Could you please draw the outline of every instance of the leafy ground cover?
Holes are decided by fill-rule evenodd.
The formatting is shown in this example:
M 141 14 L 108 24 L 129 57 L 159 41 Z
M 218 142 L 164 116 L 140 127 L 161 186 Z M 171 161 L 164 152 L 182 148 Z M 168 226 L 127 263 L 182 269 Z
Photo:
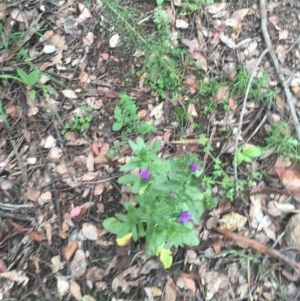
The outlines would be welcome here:
M 300 94 L 299 4 L 293 0 L 280 2 L 187 0 L 161 1 L 140 1 L 102 0 L 20 1 L 0 0 L 0 7 L 0 248 L 0 300 L 74 300 L 89 301 L 120 300 L 299 300 L 299 262 L 299 142 L 297 122 Z M 281 70 L 274 68 L 272 52 L 265 39 L 264 20 Z

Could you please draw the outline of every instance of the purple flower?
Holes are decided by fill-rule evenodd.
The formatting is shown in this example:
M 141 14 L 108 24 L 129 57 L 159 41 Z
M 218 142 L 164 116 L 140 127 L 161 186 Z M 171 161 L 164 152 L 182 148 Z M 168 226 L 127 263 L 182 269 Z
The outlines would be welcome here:
M 191 166 L 191 171 L 194 172 L 198 171 L 199 169 L 199 164 L 195 163 Z
M 150 180 L 151 178 L 150 172 L 149 168 L 147 168 L 145 169 L 140 171 L 139 176 L 141 179 L 146 180 Z
M 174 198 L 175 194 L 174 192 L 170 192 L 169 196 L 170 198 Z
M 192 214 L 186 211 L 183 211 L 180 215 L 180 217 L 178 219 L 179 222 L 185 223 L 190 222 L 188 221 L 192 218 Z

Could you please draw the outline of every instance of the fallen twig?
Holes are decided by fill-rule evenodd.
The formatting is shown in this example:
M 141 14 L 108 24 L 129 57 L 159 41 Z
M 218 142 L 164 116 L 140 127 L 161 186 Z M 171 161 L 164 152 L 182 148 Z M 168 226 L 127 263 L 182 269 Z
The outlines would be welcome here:
M 292 117 L 295 129 L 297 134 L 298 140 L 300 140 L 300 127 L 294 104 L 292 98 L 292 96 L 286 81 L 281 70 L 281 68 L 279 62 L 275 53 L 273 49 L 270 37 L 267 28 L 267 20 L 266 5 L 266 1 L 264 0 L 260 0 L 261 27 L 263 36 L 263 37 L 274 66 L 279 79 L 284 89 L 284 91 L 286 98 L 287 103 Z
M 216 231 L 221 234 L 241 244 L 245 247 L 248 247 L 258 252 L 271 257 L 276 258 L 286 263 L 294 269 L 296 274 L 299 280 L 300 274 L 300 264 L 284 255 L 278 251 L 268 246 L 258 242 L 252 239 L 248 238 L 236 233 L 231 232 L 227 230 L 220 228 L 215 228 Z

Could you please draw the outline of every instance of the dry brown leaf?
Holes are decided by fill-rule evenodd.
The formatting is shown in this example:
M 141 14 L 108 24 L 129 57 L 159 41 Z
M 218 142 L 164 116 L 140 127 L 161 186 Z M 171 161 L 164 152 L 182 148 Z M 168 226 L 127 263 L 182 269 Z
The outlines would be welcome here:
M 15 8 L 11 10 L 10 9 L 9 15 L 10 13 L 11 18 L 16 21 L 21 23 L 25 23 L 26 22 L 26 18 L 23 12 L 22 13 L 19 9 Z
M 98 232 L 97 228 L 94 224 L 88 223 L 83 223 L 81 231 L 81 233 L 85 238 L 89 240 L 96 241 L 98 238 Z
M 7 15 L 7 6 L 6 1 L 2 2 L 4 1 L 0 2 L 0 20 L 5 20 Z
M 154 300 L 154 298 L 160 297 L 162 294 L 162 290 L 157 287 L 151 286 L 153 287 L 145 287 L 144 290 L 146 294 L 148 299 L 146 300 Z
M 102 164 L 107 162 L 107 160 L 106 156 L 108 152 L 110 147 L 108 143 L 104 143 L 101 147 L 99 151 L 99 155 L 94 159 L 95 164 Z
M 1 273 L 5 272 L 7 268 L 3 260 L 1 258 L 0 261 L 0 273 Z
M 194 104 L 192 102 L 190 105 L 189 103 L 187 114 L 187 116 L 190 122 L 193 123 L 194 119 L 194 117 L 198 117 L 198 113 L 197 112 Z
M 227 276 L 219 272 L 212 271 L 208 271 L 205 276 L 205 280 L 207 287 L 207 296 L 213 296 L 222 290 L 227 288 L 229 284 L 229 280 Z M 224 298 L 223 300 L 228 300 L 225 295 Z
M 300 247 L 300 214 L 296 214 L 291 217 L 286 225 L 285 230 L 284 229 L 285 234 L 283 240 L 285 246 L 290 247 Z
M 99 149 L 98 142 L 94 140 L 92 144 L 91 145 L 91 149 L 96 156 L 98 156 L 100 153 Z
M 86 19 L 91 18 L 91 14 L 88 8 L 83 4 L 79 2 L 78 4 L 78 8 L 80 13 L 79 17 L 77 18 L 77 22 L 81 23 L 85 21 Z
M 119 34 L 114 34 L 109 40 L 109 44 L 110 48 L 116 48 L 119 42 L 120 37 Z
M 107 87 L 105 87 L 99 86 L 101 87 L 97 87 L 97 91 L 101 94 L 107 97 L 108 98 L 113 98 L 111 99 L 118 98 L 118 95 L 114 90 Z
M 237 46 L 233 39 L 223 33 L 221 33 L 220 38 L 221 41 L 228 47 L 232 49 L 236 49 L 237 47 Z
M 31 239 L 36 240 L 34 241 L 40 242 L 46 240 L 46 238 L 42 235 L 39 233 L 35 231 L 32 231 L 29 235 Z
M 82 249 L 78 249 L 75 254 L 74 258 L 70 265 L 70 267 L 71 275 L 76 278 L 80 277 L 81 276 L 85 273 L 87 266 L 87 260 L 85 254 L 85 253 Z
M 274 167 L 277 174 L 284 185 L 285 187 L 294 198 L 298 201 L 300 201 L 300 163 L 298 162 L 293 162 L 289 159 L 287 158 L 279 157 L 276 162 Z
M 98 196 L 102 194 L 104 190 L 105 186 L 105 184 L 103 183 L 99 183 L 95 185 L 93 193 L 95 196 Z
M 60 256 L 58 255 L 54 256 L 51 259 L 51 265 L 52 273 L 55 274 L 61 269 L 61 263 Z
M 52 199 L 52 195 L 50 191 L 47 191 L 43 193 L 38 197 L 37 202 L 38 200 L 38 202 L 41 207 L 45 205 L 45 204 L 50 202 Z
M 199 89 L 199 80 L 198 80 L 194 77 L 192 76 L 190 76 L 186 78 L 184 84 L 189 88 L 189 92 L 192 94 L 196 94 Z
M 151 259 L 147 261 L 142 267 L 140 271 L 141 276 L 142 275 L 146 275 L 149 274 L 152 270 L 156 270 L 161 268 L 161 264 L 158 260 L 152 259 Z
M 94 170 L 94 157 L 92 153 L 93 152 L 90 152 L 87 157 L 86 161 L 86 165 L 87 169 L 89 172 L 93 172 Z
M 220 219 L 220 227 L 223 228 L 228 229 L 226 230 L 234 232 L 233 231 L 242 229 L 245 225 L 247 221 L 247 218 L 244 216 L 235 212 L 230 212 L 222 217 L 222 219 Z
M 83 175 L 81 178 L 82 181 L 91 181 L 93 180 L 98 176 L 99 172 L 97 171 L 95 172 L 89 172 Z
M 228 100 L 230 95 L 230 87 L 228 86 L 220 86 L 216 94 L 213 98 L 213 101 L 217 103 L 224 103 L 224 101 Z
M 94 40 L 94 36 L 93 32 L 88 32 L 86 36 L 83 39 L 83 45 L 86 46 L 90 46 L 92 45 Z
M 73 281 L 75 280 L 71 281 L 69 289 L 72 296 L 77 300 L 82 300 L 82 297 L 80 285 L 75 281 Z
M 208 11 L 210 14 L 214 14 L 218 13 L 223 10 L 226 6 L 227 5 L 226 2 L 221 2 L 223 3 L 216 3 L 209 6 L 208 7 Z
M 68 278 L 67 276 L 57 275 L 56 274 L 57 284 L 57 289 L 58 293 L 62 298 L 69 290 L 69 283 Z
M 75 252 L 78 248 L 78 242 L 74 240 L 71 240 L 65 248 L 63 252 L 64 258 L 65 256 L 65 259 L 69 261 L 74 254 Z
M 122 292 L 129 293 L 132 287 L 137 287 L 141 284 L 140 283 L 139 279 L 135 280 L 131 280 L 131 279 L 135 279 L 138 277 L 140 269 L 136 266 L 131 266 L 113 279 L 111 287 L 112 287 L 112 290 L 116 292 L 120 287 L 122 291 Z
M 168 278 L 165 287 L 164 301 L 176 301 L 177 295 L 177 291 L 174 283 L 171 277 L 168 276 Z
M 77 99 L 78 97 L 74 91 L 70 89 L 64 89 L 66 90 L 62 90 L 62 94 L 67 98 L 72 99 Z
M 35 202 L 36 202 L 38 198 L 41 194 L 41 192 L 36 190 L 34 190 L 34 188 L 29 187 L 27 192 L 26 195 L 26 196 L 30 201 Z
M 201 53 L 197 51 L 196 51 L 194 52 L 193 52 L 192 56 L 195 61 L 196 59 L 196 62 L 195 63 L 198 68 L 201 69 L 206 72 L 208 71 L 208 67 L 206 58 Z
M 83 84 L 87 82 L 89 78 L 89 74 L 86 72 L 84 71 L 80 73 L 79 78 L 81 84 Z
M 48 152 L 47 158 L 51 160 L 56 161 L 62 157 L 63 153 L 63 151 L 58 147 L 52 147 L 54 148 L 50 149 L 49 154 Z
M 177 279 L 176 284 L 179 288 L 186 289 L 190 290 L 194 295 L 196 291 L 196 287 L 194 279 L 194 275 L 185 273 L 181 273 L 179 278 Z
M 24 288 L 27 284 L 29 280 L 28 276 L 26 275 L 24 271 L 20 270 L 21 271 L 11 270 L 13 271 L 8 271 L 1 273 L 0 272 L 0 277 L 3 278 L 7 279 L 18 284 L 22 284 L 22 285 Z

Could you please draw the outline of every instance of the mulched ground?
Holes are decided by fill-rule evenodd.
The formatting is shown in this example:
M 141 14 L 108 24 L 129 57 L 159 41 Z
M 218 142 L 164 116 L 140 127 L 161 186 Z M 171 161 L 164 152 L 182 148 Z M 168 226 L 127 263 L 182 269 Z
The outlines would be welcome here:
M 242 198 L 230 203 L 221 194 L 218 206 L 203 217 L 203 226 L 200 230 L 201 242 L 199 247 L 174 250 L 174 264 L 170 270 L 164 270 L 156 258 L 146 258 L 142 241 L 124 247 L 116 246 L 114 237 L 103 230 L 102 220 L 122 211 L 122 203 L 132 196 L 118 184 L 119 167 L 131 153 L 119 134 L 112 131 L 113 113 L 120 92 L 127 92 L 136 100 L 146 119 L 157 105 L 164 101 L 165 119 L 158 124 L 159 131 L 147 139 L 166 139 L 165 152 L 174 154 L 190 150 L 202 155 L 199 147 L 171 143 L 183 136 L 192 139 L 203 133 L 208 135 L 228 172 L 233 176 L 231 165 L 232 153 L 223 152 L 232 142 L 232 137 L 226 135 L 229 127 L 237 128 L 244 95 L 234 101 L 236 108 L 228 113 L 220 106 L 208 114 L 202 114 L 207 104 L 205 98 L 199 98 L 195 105 L 198 115 L 193 122 L 201 124 L 200 130 L 192 128 L 188 118 L 180 128 L 173 125 L 177 122 L 174 107 L 158 97 L 142 84 L 137 74 L 140 62 L 135 58 L 132 44 L 114 48 L 108 42 L 114 31 L 113 20 L 106 19 L 105 10 L 99 1 L 67 1 L 33 1 L 8 1 L 6 15 L 1 22 L 5 38 L 18 31 L 25 31 L 25 35 L 13 38 L 0 50 L 1 74 L 14 74 L 16 68 L 26 68 L 32 63 L 54 79 L 43 83 L 49 90 L 47 98 L 39 88 L 34 101 L 30 100 L 25 86 L 12 79 L 2 79 L 0 86 L 3 113 L 0 128 L 0 300 L 168 300 L 299 300 L 297 277 L 284 277 L 283 270 L 292 275 L 293 271 L 275 259 L 248 248 L 241 248 L 233 241 L 213 231 L 210 225 L 230 212 L 237 212 L 249 218 L 242 234 L 276 249 L 280 248 L 278 241 L 289 216 L 282 213 L 274 217 L 266 207 L 270 199 L 286 197 L 273 192 L 283 187 L 277 177 L 268 173 L 276 159 L 276 153 L 260 162 L 258 168 L 266 178 L 253 184 L 267 192 L 260 195 L 259 201 L 246 191 Z M 217 81 L 233 79 L 239 69 L 244 68 L 250 72 L 265 47 L 261 33 L 259 3 L 250 1 L 228 1 L 224 7 L 203 7 L 200 11 L 179 16 L 179 9 L 166 2 L 164 8 L 188 23 L 188 29 L 179 29 L 184 37 L 201 41 L 200 50 L 207 63 L 206 76 L 214 77 Z M 300 71 L 299 21 L 300 17 L 299 1 L 271 1 L 268 5 L 268 16 L 275 16 L 269 23 L 269 32 L 285 76 L 290 80 Z M 271 80 L 267 88 L 277 93 L 276 100 L 270 105 L 258 105 L 253 98 L 249 100 L 245 116 L 242 135 L 244 140 L 252 137 L 251 143 L 262 145 L 271 123 L 279 116 L 289 118 L 282 91 L 270 58 L 266 55 L 258 70 L 270 72 Z M 91 106 L 94 119 L 89 130 L 83 133 L 72 133 L 67 141 L 61 134 L 62 127 L 71 120 L 74 110 L 83 105 Z M 125 7 L 133 8 L 142 16 L 150 16 L 144 23 L 145 34 L 155 28 L 150 14 L 156 6 L 154 2 L 118 1 Z M 178 103 L 182 105 L 186 100 L 195 97 L 193 81 L 181 83 L 187 88 Z M 44 35 L 56 43 L 56 53 L 46 53 Z M 199 70 L 188 69 L 185 78 L 200 80 Z M 263 213 L 267 221 L 264 225 L 255 220 L 255 214 Z M 236 26 L 227 25 L 236 20 L 238 11 L 241 18 Z M 20 49 L 26 49 L 27 55 L 20 57 Z M 249 167 L 239 170 L 241 174 L 249 172 Z M 73 219 L 74 209 L 81 209 Z M 297 261 L 297 251 L 290 254 Z M 242 17 L 241 9 L 247 9 L 247 13 Z M 3 115 L 10 122 L 11 132 Z M 252 136 L 260 123 L 259 131 Z M 268 119 L 260 124 L 266 114 Z M 246 46 L 232 46 L 242 43 Z

